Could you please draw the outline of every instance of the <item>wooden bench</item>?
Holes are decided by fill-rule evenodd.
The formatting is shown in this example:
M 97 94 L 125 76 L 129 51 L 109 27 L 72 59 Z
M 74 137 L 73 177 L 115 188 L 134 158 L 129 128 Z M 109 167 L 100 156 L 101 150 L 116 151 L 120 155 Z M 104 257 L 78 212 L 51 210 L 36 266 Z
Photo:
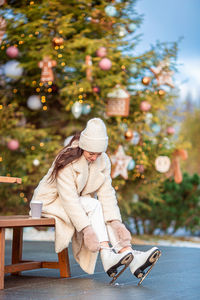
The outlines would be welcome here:
M 38 261 L 28 261 L 22 260 L 23 238 L 23 227 L 36 227 L 40 226 L 51 227 L 55 227 L 55 218 L 45 218 L 33 219 L 27 215 L 16 215 L 14 216 L 0 216 L 0 290 L 4 288 L 4 277 L 7 272 L 12 274 L 19 275 L 21 271 L 37 269 L 41 268 L 60 269 L 60 276 L 65 278 L 70 277 L 70 267 L 69 262 L 68 249 L 64 249 L 62 252 L 58 253 L 58 262 Z M 5 228 L 13 228 L 12 253 L 12 265 L 5 265 Z M 21 183 L 20 178 L 7 177 L 7 182 L 5 177 L 0 176 L 0 182 L 15 183 L 13 182 Z

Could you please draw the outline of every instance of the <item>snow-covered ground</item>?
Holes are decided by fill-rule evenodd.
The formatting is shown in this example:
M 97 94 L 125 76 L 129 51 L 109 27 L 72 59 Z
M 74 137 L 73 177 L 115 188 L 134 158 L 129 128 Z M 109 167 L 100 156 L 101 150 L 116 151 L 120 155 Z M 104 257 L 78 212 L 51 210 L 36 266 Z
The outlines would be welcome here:
M 28 227 L 24 229 L 23 236 L 23 240 L 28 241 L 54 241 L 55 234 L 54 229 L 55 228 L 49 228 L 48 230 L 44 231 L 42 230 L 40 231 L 34 228 Z M 165 246 L 183 247 L 200 248 L 200 237 L 195 237 L 191 238 L 187 239 L 189 240 L 184 240 L 184 241 L 177 238 L 178 239 L 158 239 L 156 240 L 148 241 L 148 244 L 153 244 Z M 12 229 L 6 229 L 6 233 L 5 233 L 7 241 L 12 239 Z M 140 244 L 142 244 L 142 241 L 140 241 Z

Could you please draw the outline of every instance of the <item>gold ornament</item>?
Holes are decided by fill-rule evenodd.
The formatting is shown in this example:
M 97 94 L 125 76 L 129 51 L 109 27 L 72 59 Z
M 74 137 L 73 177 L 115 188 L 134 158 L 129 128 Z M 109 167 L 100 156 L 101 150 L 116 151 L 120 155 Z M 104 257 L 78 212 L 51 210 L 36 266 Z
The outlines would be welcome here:
M 165 91 L 161 89 L 158 91 L 158 93 L 160 96 L 164 96 L 165 95 Z
M 129 129 L 125 132 L 125 136 L 124 134 L 126 140 L 128 141 L 132 139 L 133 137 L 133 131 L 130 129 Z
M 145 77 L 142 78 L 142 83 L 145 85 L 149 85 L 151 81 L 150 77 L 145 76 Z

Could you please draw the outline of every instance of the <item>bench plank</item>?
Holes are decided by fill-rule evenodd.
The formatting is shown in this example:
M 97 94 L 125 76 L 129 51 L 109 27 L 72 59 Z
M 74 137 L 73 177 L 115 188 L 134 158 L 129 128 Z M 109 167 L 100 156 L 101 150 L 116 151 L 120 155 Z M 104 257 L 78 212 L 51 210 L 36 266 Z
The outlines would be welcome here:
M 42 264 L 42 262 L 38 261 L 33 261 L 29 262 L 24 262 L 16 264 L 9 265 L 5 266 L 5 273 L 13 273 L 29 270 L 41 268 Z
M 34 219 L 27 215 L 19 215 L 15 216 L 0 216 L 0 227 L 4 227 L 5 228 L 22 226 L 22 227 L 41 226 L 55 226 L 55 219 L 53 218 L 42 218 Z

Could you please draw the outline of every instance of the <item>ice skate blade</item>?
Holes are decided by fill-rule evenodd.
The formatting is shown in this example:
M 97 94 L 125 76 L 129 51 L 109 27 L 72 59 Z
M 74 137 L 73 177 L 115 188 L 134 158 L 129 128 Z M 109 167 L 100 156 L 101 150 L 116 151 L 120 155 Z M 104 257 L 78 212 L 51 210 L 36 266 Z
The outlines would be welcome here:
M 116 280 L 125 270 L 130 264 L 131 263 L 133 259 L 133 255 L 131 253 L 129 254 L 124 258 L 123 257 L 122 262 L 124 262 L 124 263 L 119 265 L 119 266 L 123 266 L 124 264 L 124 267 L 120 272 L 113 276 L 113 277 L 110 283 L 108 284 L 112 285 Z
M 140 286 L 144 280 L 148 275 L 156 263 L 160 257 L 161 256 L 161 252 L 160 250 L 158 254 L 157 252 L 157 257 L 156 258 L 148 270 L 140 280 L 138 284 L 138 286 Z
M 138 279 L 142 278 L 145 274 L 145 272 L 144 271 L 154 263 L 160 255 L 160 253 L 161 253 L 159 249 L 158 249 L 154 251 L 148 258 L 145 263 L 138 268 L 134 273 L 134 274 Z

